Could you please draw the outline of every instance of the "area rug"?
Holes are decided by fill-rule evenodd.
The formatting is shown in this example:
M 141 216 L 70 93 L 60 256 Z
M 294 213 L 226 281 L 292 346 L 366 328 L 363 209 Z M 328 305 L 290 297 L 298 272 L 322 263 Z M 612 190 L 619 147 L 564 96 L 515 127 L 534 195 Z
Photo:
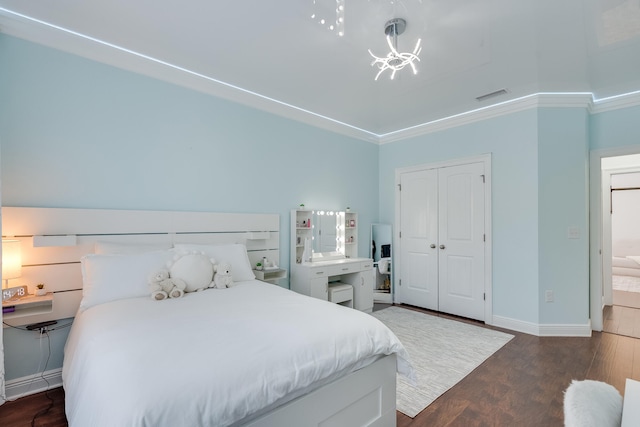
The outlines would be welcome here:
M 630 292 L 640 292 L 640 277 L 631 276 L 613 275 L 612 278 L 612 286 L 613 290 L 616 290 Z
M 371 314 L 390 328 L 405 346 L 417 375 L 418 383 L 414 387 L 403 376 L 397 375 L 397 410 L 413 418 L 441 395 L 457 383 L 513 338 L 512 335 L 464 323 L 430 315 L 399 307 L 389 307 Z

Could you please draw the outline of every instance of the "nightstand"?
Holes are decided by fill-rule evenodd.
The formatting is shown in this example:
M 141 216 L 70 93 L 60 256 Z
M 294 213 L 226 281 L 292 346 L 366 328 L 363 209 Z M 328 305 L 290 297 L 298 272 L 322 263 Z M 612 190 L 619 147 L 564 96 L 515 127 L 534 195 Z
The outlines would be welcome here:
M 48 293 L 42 296 L 38 296 L 31 294 L 28 295 L 16 300 L 8 300 L 2 302 L 3 314 L 3 318 L 7 320 L 20 317 L 44 314 L 52 312 L 53 308 L 53 293 Z M 13 311 L 4 312 L 5 309 L 10 309 L 13 308 Z
M 278 280 L 282 279 L 287 277 L 287 269 L 276 268 L 275 269 L 257 270 L 253 271 L 255 275 L 257 280 L 259 280 L 270 283 L 276 284 Z

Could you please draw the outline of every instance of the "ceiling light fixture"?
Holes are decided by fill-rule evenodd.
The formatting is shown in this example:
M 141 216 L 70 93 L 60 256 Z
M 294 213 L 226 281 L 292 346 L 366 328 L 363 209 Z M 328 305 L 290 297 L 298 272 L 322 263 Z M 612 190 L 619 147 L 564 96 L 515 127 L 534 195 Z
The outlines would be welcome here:
M 330 6 L 326 3 L 332 3 L 331 1 L 323 0 L 313 0 L 314 11 L 310 18 L 330 31 L 334 32 L 340 36 L 344 36 L 345 16 L 345 0 L 335 0 L 335 6 Z
M 418 56 L 421 51 L 421 39 L 418 39 L 413 52 L 399 52 L 397 48 L 397 41 L 398 35 L 402 34 L 406 28 L 406 20 L 399 18 L 395 18 L 386 22 L 385 27 L 385 32 L 388 44 L 391 50 L 386 57 L 378 57 L 372 53 L 369 48 L 368 52 L 374 59 L 370 66 L 377 66 L 379 70 L 375 78 L 375 81 L 387 69 L 391 69 L 391 80 L 393 80 L 397 71 L 402 70 L 405 66 L 409 65 L 413 71 L 413 75 L 417 74 L 417 69 L 413 61 L 420 61 Z

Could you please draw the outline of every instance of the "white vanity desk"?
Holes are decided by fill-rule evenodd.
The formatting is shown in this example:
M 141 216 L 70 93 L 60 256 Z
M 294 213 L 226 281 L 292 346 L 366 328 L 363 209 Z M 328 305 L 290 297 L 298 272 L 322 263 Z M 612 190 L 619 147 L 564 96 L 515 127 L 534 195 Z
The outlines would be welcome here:
M 362 258 L 346 258 L 341 259 L 294 264 L 291 269 L 291 289 L 299 293 L 325 300 L 329 300 L 329 283 L 341 282 L 353 286 L 353 308 L 367 312 L 372 312 L 373 306 L 373 276 L 372 272 L 373 264 L 372 259 Z
M 372 312 L 374 282 L 372 258 L 358 258 L 358 215 L 353 212 L 339 212 L 298 209 L 291 212 L 291 241 L 290 286 L 293 291 L 327 301 L 331 301 L 366 312 Z

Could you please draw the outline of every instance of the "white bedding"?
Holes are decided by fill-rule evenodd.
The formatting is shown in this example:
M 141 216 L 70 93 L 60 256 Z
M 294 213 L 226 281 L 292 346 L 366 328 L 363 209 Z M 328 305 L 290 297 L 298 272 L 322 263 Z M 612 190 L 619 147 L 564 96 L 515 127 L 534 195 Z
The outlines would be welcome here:
M 631 268 L 640 269 L 640 257 L 633 256 L 619 257 L 614 256 L 612 259 L 612 266 L 615 267 Z
M 89 308 L 76 317 L 66 345 L 63 372 L 67 418 L 70 426 L 224 426 L 244 420 L 294 398 L 318 386 L 372 362 L 382 355 L 398 354 L 398 372 L 412 378 L 413 372 L 402 344 L 388 328 L 370 315 L 338 305 L 311 298 L 260 281 L 248 281 L 229 289 L 212 289 L 187 295 L 183 298 L 157 301 L 146 298 L 133 298 L 109 302 Z
M 613 256 L 612 259 L 612 271 L 613 275 L 628 276 L 633 276 L 640 277 L 640 257 L 636 256 L 627 256 L 623 257 Z

